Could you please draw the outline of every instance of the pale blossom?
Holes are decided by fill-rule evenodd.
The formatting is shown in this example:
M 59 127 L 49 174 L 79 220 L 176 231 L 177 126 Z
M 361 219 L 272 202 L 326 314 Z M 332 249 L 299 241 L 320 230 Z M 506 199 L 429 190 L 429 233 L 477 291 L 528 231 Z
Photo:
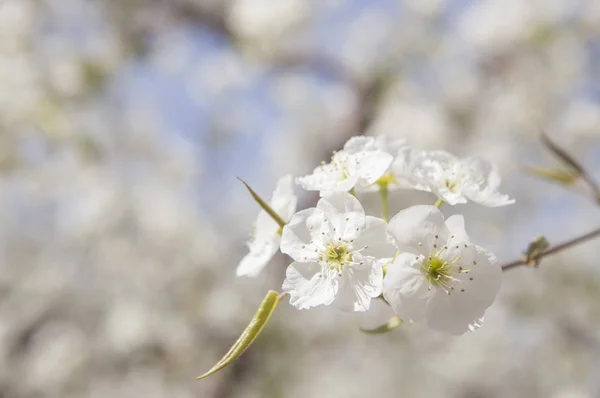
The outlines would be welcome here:
M 321 196 L 331 192 L 349 191 L 356 187 L 366 187 L 376 182 L 386 171 L 394 158 L 389 154 L 375 147 L 375 137 L 358 136 L 350 138 L 344 146 L 343 150 L 334 153 L 330 163 L 324 163 L 316 168 L 312 174 L 297 178 L 297 183 L 307 190 L 312 191 L 320 191 Z
M 413 188 L 418 183 L 413 177 L 410 171 L 414 150 L 409 147 L 404 139 L 384 134 L 375 137 L 365 149 L 382 151 L 392 156 L 392 161 L 385 171 L 373 184 L 366 186 L 357 186 L 357 191 L 378 191 L 384 187 L 388 190 L 394 190 L 400 188 Z
M 336 192 L 328 195 L 320 199 L 316 207 L 300 211 L 294 215 L 288 225 L 284 227 L 281 242 L 281 251 L 289 255 L 295 261 L 288 267 L 282 290 L 290 294 L 290 303 L 299 309 L 305 309 L 321 305 L 331 305 L 347 311 L 364 311 L 369 309 L 371 299 L 380 295 L 382 291 L 383 273 L 382 266 L 391 260 L 396 251 L 386 238 L 387 223 L 380 219 L 366 215 L 359 201 L 353 196 L 345 192 Z
M 465 203 L 469 200 L 488 207 L 498 207 L 514 203 L 515 201 L 507 196 L 498 192 L 501 178 L 495 166 L 487 161 L 477 157 L 471 157 L 460 159 L 444 151 L 434 151 L 428 152 L 421 151 L 413 153 L 410 166 L 408 169 L 413 179 L 408 182 L 413 184 L 413 188 L 433 192 L 438 198 L 451 205 Z
M 261 210 L 256 221 L 255 228 L 252 239 L 247 244 L 249 252 L 241 261 L 236 270 L 236 275 L 254 277 L 258 275 L 278 250 L 281 238 L 279 225 L 272 219 L 266 211 Z M 289 221 L 296 209 L 297 203 L 297 198 L 293 191 L 293 180 L 292 176 L 288 175 L 279 179 L 269 204 L 274 211 L 285 221 Z
M 491 305 L 500 288 L 502 271 L 493 254 L 473 243 L 467 234 L 464 225 L 464 218 L 456 214 L 445 221 L 441 212 L 433 206 L 420 205 L 411 207 L 400 212 L 390 221 L 388 232 L 400 253 L 388 267 L 384 282 L 383 295 L 396 313 L 403 319 L 418 322 L 426 322 L 431 328 L 457 335 L 481 326 L 485 310 Z

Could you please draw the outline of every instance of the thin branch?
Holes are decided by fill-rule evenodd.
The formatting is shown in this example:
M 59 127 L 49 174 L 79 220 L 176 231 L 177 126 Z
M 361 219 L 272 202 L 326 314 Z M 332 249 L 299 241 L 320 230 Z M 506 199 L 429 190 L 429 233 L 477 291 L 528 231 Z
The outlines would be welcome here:
M 539 260 L 545 257 L 569 248 L 579 244 L 595 238 L 600 237 L 600 228 L 597 229 L 576 238 L 567 241 L 557 245 L 553 246 L 536 256 L 536 259 Z M 525 258 L 520 259 L 510 263 L 504 264 L 501 267 L 504 271 L 523 265 L 529 264 Z

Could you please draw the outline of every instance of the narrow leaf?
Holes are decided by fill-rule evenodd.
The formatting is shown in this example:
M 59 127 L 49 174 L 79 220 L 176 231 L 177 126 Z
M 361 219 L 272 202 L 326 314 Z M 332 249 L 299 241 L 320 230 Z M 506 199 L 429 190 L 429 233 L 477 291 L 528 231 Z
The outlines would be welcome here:
M 550 139 L 545 133 L 542 133 L 541 139 L 543 144 L 558 158 L 565 164 L 571 168 L 575 171 L 578 176 L 584 174 L 584 170 L 578 162 L 570 155 L 568 153 L 553 142 Z
M 242 179 L 238 178 L 245 186 L 253 198 L 260 206 L 264 211 L 268 213 L 275 222 L 282 228 L 287 224 L 272 208 L 269 204 L 265 201 Z
M 580 176 L 577 172 L 560 169 L 545 168 L 536 166 L 526 166 L 525 171 L 537 177 L 559 183 L 565 185 L 571 185 L 575 183 Z
M 227 353 L 208 371 L 196 379 L 199 380 L 207 377 L 221 370 L 230 364 L 239 357 L 253 343 L 268 321 L 279 302 L 279 294 L 274 291 L 269 291 L 249 324 Z
M 402 319 L 396 315 L 388 320 L 385 324 L 382 325 L 373 329 L 367 329 L 361 328 L 360 330 L 365 333 L 370 334 L 381 334 L 386 333 L 391 331 L 403 323 Z

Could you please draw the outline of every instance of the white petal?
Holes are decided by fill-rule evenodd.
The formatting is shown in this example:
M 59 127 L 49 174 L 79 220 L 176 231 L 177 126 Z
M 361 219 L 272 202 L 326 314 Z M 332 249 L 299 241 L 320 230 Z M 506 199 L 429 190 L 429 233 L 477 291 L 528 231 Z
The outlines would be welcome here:
M 491 305 L 500 289 L 502 281 L 502 269 L 496 262 L 495 256 L 490 252 L 478 246 L 475 246 L 476 250 L 475 258 L 476 264 L 470 264 L 469 273 L 464 274 L 460 274 L 460 279 L 464 281 L 465 291 L 470 298 L 471 304 L 485 309 Z
M 312 262 L 302 263 L 294 262 L 286 269 L 286 277 L 282 287 L 284 292 L 290 293 L 290 303 L 299 309 L 306 309 L 320 305 L 328 305 L 332 303 L 337 292 L 338 288 L 338 282 L 330 277 L 330 273 L 321 273 L 322 268 L 319 264 Z
M 464 269 L 470 269 L 476 259 L 476 245 L 468 241 L 459 241 L 456 236 L 454 238 L 451 236 L 441 252 L 440 256 L 450 263 L 455 263 L 455 265 Z M 461 274 L 453 277 L 457 278 L 461 278 L 465 276 L 465 274 Z
M 462 164 L 463 172 L 468 176 L 465 181 L 463 190 L 466 196 L 471 200 L 479 204 L 490 207 L 498 207 L 514 203 L 515 201 L 507 196 L 498 192 L 498 188 L 500 184 L 501 180 L 499 173 L 496 167 L 491 163 L 479 158 L 474 157 L 463 159 Z
M 293 182 L 293 177 L 290 175 L 286 175 L 278 180 L 275 190 L 271 199 L 270 204 L 274 211 L 281 216 L 284 221 L 289 221 L 296 210 L 297 202 L 297 198 L 294 193 Z
M 448 231 L 444 223 L 444 218 L 441 212 L 433 206 L 425 205 L 416 205 L 403 210 L 396 214 L 389 223 L 388 232 L 400 252 L 406 252 L 421 253 L 428 256 L 433 250 L 433 246 L 438 239 L 441 242 L 446 242 L 448 238 Z
M 469 331 L 473 332 L 483 326 L 484 320 L 484 316 L 481 316 L 472 322 L 469 326 Z
M 255 225 L 253 236 L 256 241 L 263 241 L 271 239 L 271 238 L 276 235 L 279 229 L 279 225 L 272 219 L 270 215 L 263 210 L 261 210 L 258 215 Z
M 402 253 L 395 259 L 394 263 L 389 265 L 383 283 L 383 293 L 384 297 L 392 307 L 396 314 L 406 320 L 419 321 L 425 317 L 428 302 L 434 291 L 430 290 L 427 282 L 420 270 L 420 265 L 415 254 L 407 253 Z
M 392 155 L 394 155 L 402 148 L 407 146 L 406 140 L 401 138 L 393 137 L 389 135 L 385 134 L 381 134 L 376 137 L 375 141 L 375 145 L 376 149 L 382 150 Z
M 393 258 L 396 252 L 396 248 L 388 241 L 387 232 L 388 225 L 384 220 L 370 216 L 366 216 L 366 222 L 364 232 L 354 240 L 353 247 L 355 250 L 367 247 L 360 253 L 365 256 L 372 256 L 376 258 Z
M 447 219 L 445 223 L 451 235 L 455 236 L 455 241 L 470 242 L 471 240 L 466 232 L 464 218 L 462 215 L 453 215 Z
M 377 149 L 375 137 L 361 136 L 353 136 L 344 144 L 343 150 L 351 154 L 371 150 L 375 150 Z
M 256 277 L 271 259 L 278 249 L 280 237 L 276 233 L 272 240 L 260 242 L 255 241 L 250 244 L 250 251 L 241 261 L 236 270 L 236 275 L 241 276 Z
M 443 200 L 446 204 L 452 205 L 463 204 L 468 202 L 467 198 L 464 196 L 463 191 L 458 189 L 452 190 L 449 189 L 444 186 L 438 186 L 432 190 L 436 195 L 439 199 Z
M 492 254 L 477 246 L 475 258 L 476 265 L 470 264 L 469 273 L 457 274 L 458 282 L 450 295 L 438 291 L 431 301 L 427 316 L 429 326 L 437 330 L 444 331 L 458 335 L 475 328 L 478 319 L 482 317 L 485 311 L 493 302 L 500 288 L 502 275 L 501 267 L 491 262 L 495 261 Z
M 514 204 L 515 200 L 506 195 L 495 192 L 469 191 L 468 190 L 467 197 L 474 202 L 484 206 L 491 207 L 499 207 Z
M 317 202 L 317 208 L 324 213 L 326 219 L 330 229 L 326 234 L 335 239 L 340 238 L 347 241 L 353 240 L 363 232 L 365 227 L 365 215 L 363 207 L 358 200 L 351 194 L 344 192 L 337 192 L 326 195 Z
M 287 225 L 283 228 L 280 246 L 282 252 L 288 255 L 297 261 L 314 261 L 318 258 L 319 254 L 315 252 L 316 248 L 311 242 L 311 233 L 307 225 L 309 219 L 313 216 L 320 216 L 321 211 L 314 208 L 310 208 L 301 211 L 295 214 Z
M 470 308 L 466 311 L 461 311 L 457 309 L 456 301 L 452 298 L 459 293 L 448 295 L 441 291 L 436 291 L 429 303 L 427 311 L 427 324 L 433 329 L 455 335 L 459 335 L 463 334 L 471 329 L 473 323 L 477 320 L 483 317 L 484 310 L 474 307 Z
M 380 263 L 372 258 L 365 258 L 362 265 L 357 264 L 348 266 L 343 270 L 338 292 L 332 305 L 345 311 L 367 311 L 370 306 L 371 299 L 380 295 L 382 291 L 383 277 L 383 271 Z
M 431 181 L 420 178 L 415 174 L 415 169 L 419 160 L 423 158 L 423 151 L 418 151 L 406 146 L 402 146 L 397 152 L 394 160 L 391 166 L 391 171 L 396 181 L 395 186 L 399 188 L 414 189 L 431 192 Z
M 458 159 L 450 153 L 443 151 L 418 151 L 413 155 L 415 164 L 414 171 L 415 175 L 419 178 L 430 183 L 437 183 L 439 176 L 444 174 L 449 170 L 453 169 L 455 164 L 458 164 Z
M 356 156 L 356 171 L 358 178 L 357 184 L 364 186 L 370 185 L 377 181 L 387 170 L 393 161 L 393 157 L 389 154 L 378 150 L 376 151 L 371 151 L 363 152 L 357 155 Z
M 331 192 L 342 191 L 348 191 L 354 187 L 358 178 L 356 175 L 344 175 L 344 171 L 331 164 L 326 164 L 318 167 L 314 170 L 312 174 L 302 177 L 297 177 L 296 182 L 305 189 L 311 191 Z
M 447 182 L 453 180 L 459 173 L 462 164 L 456 157 L 449 153 L 444 151 L 432 151 L 430 152 L 422 151 L 415 155 L 415 165 L 412 171 L 416 179 L 424 185 L 429 186 L 430 190 L 446 203 L 453 205 L 468 202 L 464 196 L 462 190 L 456 187 L 451 190 L 447 187 Z
M 462 160 L 461 165 L 462 171 L 469 176 L 472 180 L 483 188 L 488 188 L 495 191 L 500 185 L 501 179 L 497 169 L 493 164 L 479 157 L 470 157 Z

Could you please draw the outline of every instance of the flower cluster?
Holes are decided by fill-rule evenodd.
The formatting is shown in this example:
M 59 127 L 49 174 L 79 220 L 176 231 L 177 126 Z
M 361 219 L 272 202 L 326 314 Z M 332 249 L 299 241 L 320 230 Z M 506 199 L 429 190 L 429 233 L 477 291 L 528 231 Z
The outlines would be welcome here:
M 482 326 L 484 312 L 492 303 L 500 287 L 502 273 L 493 254 L 473 242 L 467 233 L 463 216 L 455 215 L 446 219 L 439 208 L 443 203 L 453 205 L 470 201 L 485 206 L 494 207 L 515 203 L 509 197 L 498 192 L 500 177 L 495 167 L 483 159 L 475 158 L 459 159 L 444 151 L 424 151 L 409 147 L 404 140 L 382 137 L 352 137 L 341 151 L 334 153 L 329 163 L 323 163 L 309 175 L 297 178 L 296 182 L 306 190 L 319 191 L 321 197 L 316 206 L 296 213 L 296 198 L 293 192 L 292 177 L 288 175 L 279 181 L 270 205 L 285 224 L 282 229 L 263 210 L 258 218 L 254 240 L 249 244 L 250 252 L 238 266 L 237 275 L 257 276 L 278 249 L 293 259 L 286 272 L 282 290 L 290 296 L 290 303 L 300 310 L 322 305 L 332 305 L 346 311 L 367 311 L 373 298 L 382 298 L 404 320 L 425 323 L 434 329 L 458 335 Z M 418 205 L 402 210 L 389 221 L 368 215 L 355 195 L 359 192 L 380 191 L 387 202 L 387 192 L 395 189 L 414 189 L 430 192 L 437 196 L 436 205 Z

